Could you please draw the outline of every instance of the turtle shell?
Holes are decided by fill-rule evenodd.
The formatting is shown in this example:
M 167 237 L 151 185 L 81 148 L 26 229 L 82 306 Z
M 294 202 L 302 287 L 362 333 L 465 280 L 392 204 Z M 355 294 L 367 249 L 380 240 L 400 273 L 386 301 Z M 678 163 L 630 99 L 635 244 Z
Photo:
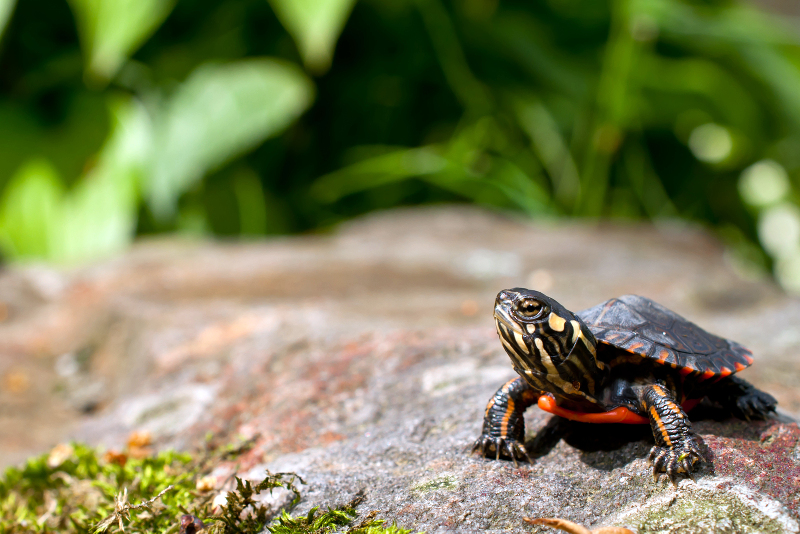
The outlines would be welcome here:
M 599 342 L 680 370 L 684 376 L 694 373 L 703 374 L 702 378 L 711 378 L 715 376 L 726 376 L 749 366 L 753 361 L 750 351 L 736 342 L 713 335 L 668 309 L 644 297 L 633 295 L 624 295 L 575 314 L 588 326 Z

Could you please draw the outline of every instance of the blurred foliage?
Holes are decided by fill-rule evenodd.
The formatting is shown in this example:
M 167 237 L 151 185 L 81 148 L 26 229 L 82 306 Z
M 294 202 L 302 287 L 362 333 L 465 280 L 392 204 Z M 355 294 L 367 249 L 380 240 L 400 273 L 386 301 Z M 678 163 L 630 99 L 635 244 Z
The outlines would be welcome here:
M 9 258 L 38 258 L 71 263 L 121 250 L 137 234 L 177 230 L 222 235 L 263 235 L 321 228 L 374 209 L 431 202 L 471 202 L 534 216 L 688 219 L 716 228 L 745 266 L 773 270 L 784 287 L 800 291 L 800 23 L 732 0 L 360 0 L 33 0 L 0 2 L 0 139 L 0 247 Z

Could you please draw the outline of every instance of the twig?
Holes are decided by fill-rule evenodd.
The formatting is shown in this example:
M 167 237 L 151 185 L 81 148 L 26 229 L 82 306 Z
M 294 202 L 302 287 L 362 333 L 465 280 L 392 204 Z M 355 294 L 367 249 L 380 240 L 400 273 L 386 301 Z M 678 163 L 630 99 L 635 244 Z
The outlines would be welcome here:
M 130 511 L 139 510 L 145 508 L 150 508 L 154 502 L 164 495 L 168 491 L 175 487 L 171 484 L 152 498 L 137 505 L 132 505 L 127 502 L 127 487 L 119 494 L 115 498 L 115 509 L 113 513 L 107 517 L 91 530 L 92 533 L 97 534 L 104 532 L 108 529 L 115 520 L 118 522 L 120 530 L 124 532 L 124 525 L 123 520 L 130 520 Z

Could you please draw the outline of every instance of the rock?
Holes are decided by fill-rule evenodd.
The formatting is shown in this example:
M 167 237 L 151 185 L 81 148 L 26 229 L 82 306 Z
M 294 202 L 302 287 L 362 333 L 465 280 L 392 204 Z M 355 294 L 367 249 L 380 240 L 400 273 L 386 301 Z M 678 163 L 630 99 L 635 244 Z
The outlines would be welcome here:
M 171 239 L 141 243 L 124 256 L 69 272 L 12 270 L 0 277 L 0 299 L 8 295 L 8 318 L 0 324 L 0 379 L 10 376 L 28 389 L 0 389 L 0 457 L 8 463 L 47 449 L 69 437 L 120 448 L 132 430 L 150 430 L 157 446 L 192 449 L 211 431 L 220 442 L 252 437 L 256 447 L 237 460 L 239 472 L 255 479 L 265 469 L 296 472 L 306 480 L 297 512 L 342 502 L 364 488 L 368 497 L 358 510 L 379 510 L 382 517 L 425 532 L 547 531 L 523 524 L 522 517 L 560 517 L 591 528 L 606 525 L 626 526 L 638 532 L 800 532 L 800 432 L 793 418 L 800 415 L 800 362 L 797 358 L 800 304 L 767 282 L 741 279 L 728 264 L 720 245 L 701 231 L 679 226 L 591 226 L 568 223 L 529 224 L 467 208 L 432 208 L 381 213 L 343 226 L 333 235 L 293 237 L 254 243 L 181 242 Z M 491 308 L 498 289 L 532 284 L 576 311 L 624 293 L 639 293 L 661 302 L 715 333 L 738 340 L 754 350 L 757 362 L 742 375 L 779 399 L 780 418 L 754 423 L 723 419 L 711 409 L 692 414 L 708 458 L 694 482 L 684 479 L 676 490 L 664 479 L 654 483 L 645 460 L 652 442 L 648 427 L 569 424 L 561 441 L 543 444 L 533 465 L 483 459 L 468 452 L 479 432 L 485 403 L 498 386 L 515 375 L 492 327 Z M 529 440 L 549 422 L 549 415 L 533 407 L 526 416 Z

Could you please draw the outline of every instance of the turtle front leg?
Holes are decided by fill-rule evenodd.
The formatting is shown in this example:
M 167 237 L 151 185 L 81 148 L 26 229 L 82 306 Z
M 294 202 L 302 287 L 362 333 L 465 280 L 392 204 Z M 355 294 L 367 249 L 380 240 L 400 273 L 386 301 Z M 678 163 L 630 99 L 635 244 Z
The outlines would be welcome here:
M 649 418 L 656 445 L 651 449 L 648 460 L 652 464 L 654 477 L 657 481 L 661 472 L 667 473 L 673 485 L 677 486 L 677 473 L 684 473 L 691 477 L 691 472 L 696 462 L 702 458 L 696 438 L 686 414 L 668 389 L 658 384 L 643 386 L 638 393 L 641 406 Z
M 483 456 L 489 456 L 493 452 L 496 460 L 500 458 L 501 454 L 510 456 L 516 467 L 518 458 L 526 458 L 530 464 L 532 461 L 524 445 L 525 432 L 524 423 L 524 411 L 538 400 L 541 393 L 530 386 L 522 378 L 518 377 L 509 381 L 499 388 L 486 406 L 482 434 L 475 442 L 472 448 L 473 452 L 479 451 Z

